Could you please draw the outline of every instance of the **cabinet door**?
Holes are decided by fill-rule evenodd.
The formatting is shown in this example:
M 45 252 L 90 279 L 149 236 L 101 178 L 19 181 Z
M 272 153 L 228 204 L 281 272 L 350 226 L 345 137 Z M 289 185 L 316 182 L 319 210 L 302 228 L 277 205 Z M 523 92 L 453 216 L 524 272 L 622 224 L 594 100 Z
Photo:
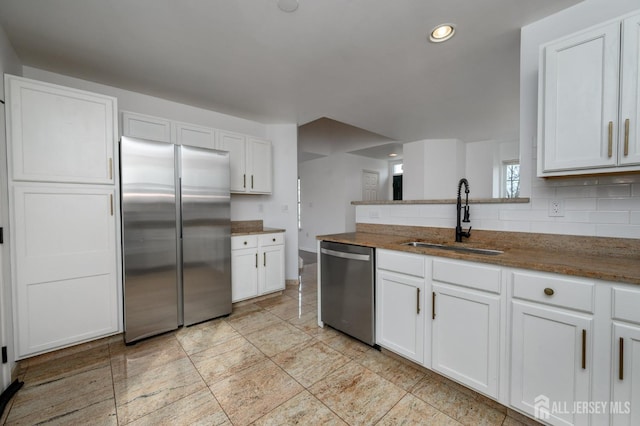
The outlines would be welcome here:
M 542 107 L 540 121 L 542 127 L 539 158 L 542 163 L 541 172 L 545 172 L 615 166 L 617 162 L 618 107 L 618 90 L 620 27 L 618 22 L 590 30 L 547 46 L 544 51 L 544 62 L 541 66 L 541 83 Z
M 500 317 L 500 296 L 482 292 L 441 284 L 433 282 L 434 300 L 434 317 L 432 323 L 432 368 L 476 390 L 497 399 L 498 391 L 499 343 Z
M 115 176 L 114 169 L 114 144 L 116 137 L 116 99 L 109 97 L 41 82 L 11 76 L 7 76 L 7 116 L 8 148 L 12 180 L 55 182 L 113 184 Z
M 247 159 L 247 185 L 249 192 L 258 193 L 272 193 L 272 161 L 271 142 L 259 139 L 249 138 L 247 144 L 248 148 Z
M 620 92 L 621 96 L 620 113 L 620 164 L 640 164 L 640 14 L 623 20 L 622 56 L 621 85 Z
M 584 425 L 589 423 L 588 415 L 573 411 L 575 401 L 590 401 L 590 388 L 592 361 L 591 339 L 592 333 L 592 318 L 552 308 L 516 301 L 512 301 L 511 369 L 511 405 L 522 411 L 554 425 Z
M 181 145 L 185 145 L 203 148 L 215 149 L 215 129 L 183 123 L 175 123 L 176 144 Z
M 232 300 L 233 302 L 257 296 L 258 294 L 258 253 L 256 249 L 242 249 L 238 250 L 232 250 Z
M 229 152 L 230 160 L 230 188 L 231 192 L 246 192 L 248 187 L 247 184 L 248 183 L 245 166 L 246 162 L 246 138 L 242 135 L 220 131 L 218 135 L 218 139 L 217 148 Z
M 14 215 L 13 220 L 15 236 L 12 243 L 15 255 L 14 283 L 17 335 L 17 359 L 22 357 L 117 332 L 118 328 L 118 303 L 117 298 L 119 282 L 116 261 L 116 225 L 113 202 L 114 190 L 104 187 L 77 185 L 51 186 L 24 184 L 13 186 Z
M 613 394 L 612 403 L 617 405 L 612 407 L 611 425 L 630 426 L 640 424 L 640 327 L 622 324 L 614 323 L 613 327 L 614 333 L 614 356 L 612 380 Z
M 260 287 L 259 292 L 262 294 L 282 290 L 285 288 L 284 266 L 284 245 L 274 245 L 272 246 L 262 247 L 259 261 L 262 262 L 262 266 L 260 280 Z
M 171 128 L 171 121 L 165 119 L 129 112 L 122 112 L 122 135 L 126 136 L 171 143 L 173 140 Z
M 420 363 L 424 363 L 424 292 L 425 283 L 423 279 L 386 271 L 378 271 L 376 285 L 376 343 L 383 347 Z

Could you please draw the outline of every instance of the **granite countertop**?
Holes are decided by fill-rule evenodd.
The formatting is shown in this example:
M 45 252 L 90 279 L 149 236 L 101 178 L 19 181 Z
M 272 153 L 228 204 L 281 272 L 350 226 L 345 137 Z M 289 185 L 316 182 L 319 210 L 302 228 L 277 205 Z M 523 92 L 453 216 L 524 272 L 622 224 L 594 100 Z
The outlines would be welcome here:
M 285 232 L 284 229 L 264 227 L 262 220 L 252 220 L 248 221 L 231 221 L 231 236 L 237 236 L 258 234 L 277 233 Z
M 318 236 L 319 240 L 338 242 L 377 248 L 395 250 L 433 256 L 478 262 L 510 267 L 535 270 L 598 279 L 607 281 L 640 284 L 640 243 L 636 240 L 627 241 L 626 239 L 593 237 L 552 236 L 545 234 L 534 234 L 520 235 L 521 240 L 517 241 L 512 235 L 525 233 L 508 233 L 485 231 L 473 231 L 482 236 L 476 241 L 455 243 L 452 229 L 441 232 L 419 233 L 412 226 L 409 232 L 392 232 L 402 227 L 395 226 L 390 232 L 381 233 L 369 232 L 357 232 Z M 503 250 L 504 254 L 490 255 L 452 251 L 433 248 L 404 246 L 402 242 L 421 241 L 440 244 Z M 531 241 L 528 245 L 524 238 Z
M 256 229 L 248 231 L 244 231 L 232 232 L 231 235 L 234 236 L 250 235 L 257 234 L 280 233 L 284 233 L 285 231 L 284 229 L 274 228 L 263 227 L 262 229 Z

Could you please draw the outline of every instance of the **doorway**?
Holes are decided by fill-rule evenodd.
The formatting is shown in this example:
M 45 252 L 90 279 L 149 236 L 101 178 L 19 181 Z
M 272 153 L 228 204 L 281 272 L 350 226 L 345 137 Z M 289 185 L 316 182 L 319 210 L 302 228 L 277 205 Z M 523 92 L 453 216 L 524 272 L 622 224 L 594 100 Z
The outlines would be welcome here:
M 379 172 L 367 170 L 363 170 L 362 179 L 362 201 L 374 201 L 378 200 Z

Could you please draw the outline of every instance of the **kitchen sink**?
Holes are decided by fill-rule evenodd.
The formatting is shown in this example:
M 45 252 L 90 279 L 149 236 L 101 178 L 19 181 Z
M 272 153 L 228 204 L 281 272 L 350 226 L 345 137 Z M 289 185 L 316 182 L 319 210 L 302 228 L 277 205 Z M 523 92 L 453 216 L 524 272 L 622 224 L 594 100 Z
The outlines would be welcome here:
M 481 248 L 458 246 L 448 245 L 442 244 L 415 241 L 411 242 L 407 242 L 402 244 L 403 245 L 414 247 L 430 248 L 467 253 L 486 255 L 497 255 L 505 253 L 500 250 L 487 249 Z

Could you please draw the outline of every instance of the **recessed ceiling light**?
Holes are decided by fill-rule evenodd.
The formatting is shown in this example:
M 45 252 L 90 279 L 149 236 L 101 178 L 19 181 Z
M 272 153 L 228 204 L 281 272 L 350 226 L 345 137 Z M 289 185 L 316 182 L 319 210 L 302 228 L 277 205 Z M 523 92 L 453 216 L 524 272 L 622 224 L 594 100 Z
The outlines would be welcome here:
M 389 157 L 395 157 L 399 154 L 393 153 L 388 154 Z
M 455 26 L 452 24 L 441 24 L 434 28 L 431 32 L 429 38 L 431 42 L 437 43 L 445 41 L 451 38 L 455 33 Z
M 288 13 L 293 12 L 297 9 L 299 5 L 298 0 L 278 0 L 277 4 L 279 9 L 283 11 Z

